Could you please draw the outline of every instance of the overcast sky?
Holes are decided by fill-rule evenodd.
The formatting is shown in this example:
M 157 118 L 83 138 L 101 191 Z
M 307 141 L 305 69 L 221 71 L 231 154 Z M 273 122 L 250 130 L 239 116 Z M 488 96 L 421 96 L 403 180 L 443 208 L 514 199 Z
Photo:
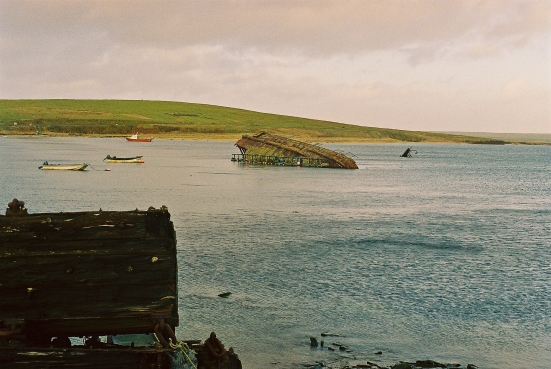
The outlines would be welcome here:
M 401 0 L 272 0 L 194 1 L 84 0 L 0 0 L 0 99 L 139 99 L 193 102 L 369 126 L 413 130 L 551 133 L 551 0 Z

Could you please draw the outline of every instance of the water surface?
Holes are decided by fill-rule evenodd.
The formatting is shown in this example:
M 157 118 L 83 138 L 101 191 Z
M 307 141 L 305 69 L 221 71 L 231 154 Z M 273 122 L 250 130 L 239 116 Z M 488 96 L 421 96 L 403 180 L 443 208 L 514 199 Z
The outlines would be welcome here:
M 406 360 L 430 359 L 448 363 L 475 364 L 482 368 L 547 368 L 551 359 L 551 166 L 549 146 L 417 145 L 413 158 L 399 158 L 406 145 L 324 145 L 354 155 L 359 170 L 248 166 L 229 161 L 232 153 L 238 152 L 231 142 L 212 142 L 155 140 L 151 143 L 128 143 L 121 139 L 100 139 L 32 137 L 26 138 L 0 137 L 0 202 L 6 204 L 15 197 L 25 201 L 30 212 L 145 209 L 167 205 L 177 232 L 180 271 L 179 289 L 181 325 L 176 331 L 180 338 L 205 340 L 213 329 L 227 346 L 233 346 L 247 368 L 296 368 L 301 364 L 342 359 L 353 365 L 367 360 L 387 365 Z M 92 166 L 85 172 L 39 171 L 38 167 L 44 162 L 89 162 Z M 350 354 L 309 348 L 310 335 L 322 340 L 322 331 L 341 335 L 325 338 L 325 347 L 336 341 L 350 348 Z M 146 164 L 108 164 L 101 161 L 107 154 L 121 156 L 143 155 Z M 218 298 L 218 293 L 233 292 L 228 299 Z

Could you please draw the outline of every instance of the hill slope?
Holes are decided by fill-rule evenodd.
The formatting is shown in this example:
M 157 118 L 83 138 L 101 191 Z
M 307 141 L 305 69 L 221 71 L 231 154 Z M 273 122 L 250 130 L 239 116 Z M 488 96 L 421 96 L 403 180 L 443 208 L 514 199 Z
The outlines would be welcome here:
M 304 141 L 327 142 L 447 142 L 470 143 L 505 143 L 502 140 L 427 132 L 409 131 L 359 126 L 318 120 L 262 113 L 239 109 L 209 105 L 179 102 L 127 100 L 0 100 L 0 134 L 12 134 L 81 135 L 88 136 L 126 136 L 134 132 L 138 132 L 160 138 L 237 140 L 244 134 L 251 134 L 264 131 Z

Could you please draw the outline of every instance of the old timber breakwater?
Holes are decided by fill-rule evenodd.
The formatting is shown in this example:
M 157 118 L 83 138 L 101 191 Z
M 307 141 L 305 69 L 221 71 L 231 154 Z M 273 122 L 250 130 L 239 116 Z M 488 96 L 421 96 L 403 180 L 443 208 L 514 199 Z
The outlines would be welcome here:
M 226 351 L 221 344 L 215 348 L 217 356 L 213 358 L 208 343 L 202 344 L 200 340 L 178 340 L 173 332 L 179 324 L 178 305 L 178 277 L 176 235 L 166 206 L 156 209 L 151 207 L 146 211 L 95 211 L 28 214 L 23 201 L 13 199 L 0 220 L 0 367 L 14 369 L 57 368 L 112 369 L 159 369 L 238 368 L 242 364 L 231 349 Z
M 232 160 L 242 163 L 271 165 L 316 167 L 358 169 L 354 160 L 344 154 L 315 145 L 280 136 L 274 135 L 265 132 L 261 132 L 255 135 L 243 135 L 241 139 L 235 144 L 240 150 L 241 154 L 233 154 Z

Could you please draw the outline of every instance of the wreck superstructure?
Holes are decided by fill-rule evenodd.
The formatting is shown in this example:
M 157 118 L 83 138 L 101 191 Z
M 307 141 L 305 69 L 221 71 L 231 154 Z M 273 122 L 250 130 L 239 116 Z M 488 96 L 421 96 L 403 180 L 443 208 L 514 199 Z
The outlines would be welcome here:
M 354 160 L 343 154 L 329 149 L 284 137 L 263 132 L 253 135 L 243 135 L 241 139 L 235 144 L 239 149 L 242 154 L 235 155 L 233 160 L 270 165 L 290 165 L 337 168 L 358 169 Z

